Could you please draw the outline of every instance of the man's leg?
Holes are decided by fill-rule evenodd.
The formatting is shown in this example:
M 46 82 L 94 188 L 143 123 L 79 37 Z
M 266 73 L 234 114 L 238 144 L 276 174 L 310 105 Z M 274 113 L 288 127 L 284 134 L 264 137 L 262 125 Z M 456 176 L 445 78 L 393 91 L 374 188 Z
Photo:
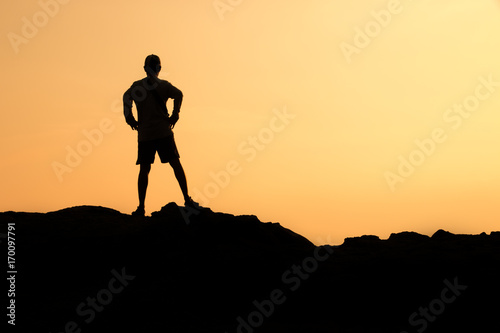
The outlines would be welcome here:
M 186 178 L 185 173 L 181 164 L 179 158 L 174 158 L 176 159 L 173 159 L 169 162 L 174 171 L 175 176 L 178 182 L 185 200 L 187 202 L 191 200 L 188 193 L 187 181 Z
M 140 164 L 140 168 L 138 180 L 138 187 L 139 203 L 138 210 L 140 209 L 144 210 L 145 206 L 145 200 L 148 183 L 148 176 L 151 168 L 151 164 Z

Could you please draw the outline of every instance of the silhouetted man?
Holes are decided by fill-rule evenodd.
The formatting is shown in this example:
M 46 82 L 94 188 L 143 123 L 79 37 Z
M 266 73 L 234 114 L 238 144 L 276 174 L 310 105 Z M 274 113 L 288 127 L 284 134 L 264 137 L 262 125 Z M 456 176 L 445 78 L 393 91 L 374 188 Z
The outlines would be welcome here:
M 138 156 L 136 164 L 140 166 L 138 185 L 139 205 L 132 215 L 145 216 L 145 200 L 148 183 L 148 176 L 157 151 L 162 163 L 170 163 L 183 194 L 186 206 L 200 207 L 189 197 L 186 178 L 175 143 L 172 129 L 178 120 L 183 97 L 182 92 L 167 81 L 159 79 L 158 75 L 161 69 L 161 63 L 159 57 L 155 55 L 150 55 L 146 58 L 144 68 L 148 76 L 133 83 L 123 96 L 124 114 L 127 123 L 134 130 L 138 130 Z M 165 104 L 170 97 L 174 100 L 173 112 L 170 117 Z M 135 102 L 137 108 L 138 120 L 134 118 L 132 111 L 132 102 Z

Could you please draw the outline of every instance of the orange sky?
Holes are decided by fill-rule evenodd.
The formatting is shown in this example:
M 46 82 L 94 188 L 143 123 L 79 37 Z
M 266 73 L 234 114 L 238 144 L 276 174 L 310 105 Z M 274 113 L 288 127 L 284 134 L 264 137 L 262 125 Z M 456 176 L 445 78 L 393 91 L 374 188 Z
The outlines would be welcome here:
M 163 70 L 159 75 L 182 90 L 185 97 L 175 134 L 192 195 L 215 211 L 256 215 L 263 221 L 276 221 L 318 243 L 341 243 L 344 237 L 375 234 L 385 239 L 392 232 L 411 230 L 430 235 L 441 227 L 455 233 L 478 233 L 499 230 L 500 164 L 500 43 L 495 33 L 500 31 L 500 2 L 491 0 L 417 1 L 404 0 L 343 2 L 331 1 L 212 1 L 183 2 L 147 1 L 26 1 L 5 3 L 1 16 L 3 113 L 0 211 L 51 211 L 74 205 L 102 205 L 128 213 L 136 208 L 136 134 L 123 122 L 121 96 L 133 81 L 143 77 L 144 56 L 154 53 L 161 57 Z M 170 167 L 156 163 L 152 169 L 146 205 L 147 214 L 172 201 L 182 204 L 182 196 Z

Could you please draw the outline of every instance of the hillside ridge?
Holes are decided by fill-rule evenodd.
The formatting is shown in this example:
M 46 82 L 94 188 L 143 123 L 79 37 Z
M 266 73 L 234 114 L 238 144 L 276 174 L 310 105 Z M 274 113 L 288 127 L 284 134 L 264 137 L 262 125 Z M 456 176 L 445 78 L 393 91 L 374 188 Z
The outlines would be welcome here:
M 473 235 L 456 235 L 439 229 L 431 237 L 408 231 L 391 234 L 386 241 L 372 235 L 346 238 L 340 246 L 316 246 L 309 240 L 278 223 L 262 222 L 254 215 L 233 215 L 205 209 L 194 211 L 170 202 L 149 217 L 138 218 L 101 206 L 78 206 L 47 213 L 0 212 L 0 224 L 4 231 L 9 223 L 15 225 L 16 237 L 17 289 L 16 328 L 23 332 L 108 332 L 112 331 L 133 332 L 164 329 L 169 332 L 234 332 L 238 333 L 271 332 L 416 332 L 420 330 L 428 332 L 498 329 L 500 325 L 495 318 L 500 307 L 490 301 L 500 296 L 497 284 L 500 279 L 500 233 Z

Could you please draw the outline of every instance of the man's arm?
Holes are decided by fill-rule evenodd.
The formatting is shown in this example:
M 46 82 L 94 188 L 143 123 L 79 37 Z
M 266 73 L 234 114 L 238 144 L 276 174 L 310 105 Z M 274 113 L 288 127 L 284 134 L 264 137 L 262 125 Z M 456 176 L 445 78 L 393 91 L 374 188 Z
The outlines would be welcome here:
M 182 104 L 183 98 L 183 93 L 177 88 L 172 85 L 171 86 L 170 93 L 170 97 L 174 99 L 174 103 L 172 115 L 170 117 L 170 122 L 172 126 L 173 128 L 179 119 L 179 117 L 180 109 Z
M 173 86 L 172 87 L 172 97 L 174 100 L 173 112 L 176 113 L 180 113 L 180 109 L 182 104 L 183 98 L 183 93 L 177 88 Z
M 124 94 L 123 97 L 123 101 L 124 113 L 125 119 L 128 125 L 130 125 L 133 130 L 138 130 L 138 123 L 134 117 L 132 111 L 132 106 L 133 100 L 131 94 L 131 89 L 133 88 L 129 88 Z

